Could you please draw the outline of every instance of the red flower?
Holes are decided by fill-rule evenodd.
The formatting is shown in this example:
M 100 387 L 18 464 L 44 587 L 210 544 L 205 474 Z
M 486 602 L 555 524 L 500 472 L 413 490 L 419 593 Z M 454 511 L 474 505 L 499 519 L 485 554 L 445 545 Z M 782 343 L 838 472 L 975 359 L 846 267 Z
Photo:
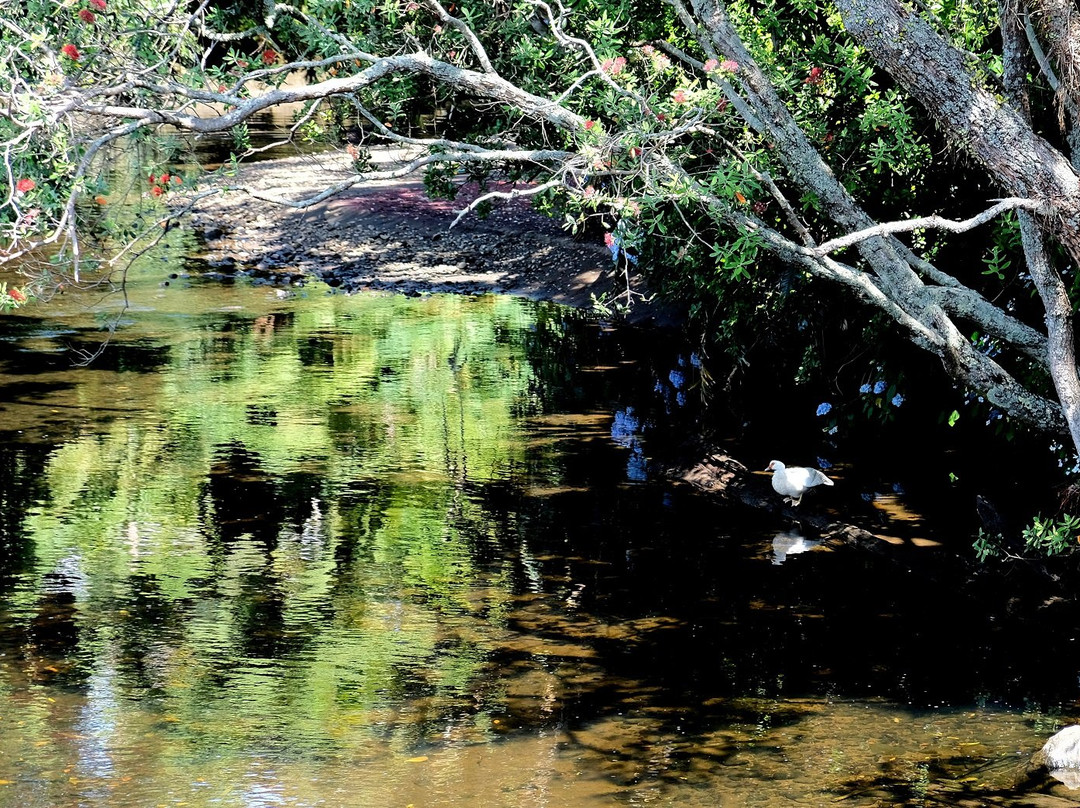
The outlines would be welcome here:
M 814 85 L 820 84 L 823 81 L 822 68 L 815 66 L 809 72 L 808 78 L 804 79 L 804 83 Z
M 17 303 L 19 304 L 23 303 L 27 300 L 27 296 L 23 292 L 16 288 L 11 288 L 8 292 L 9 297 Z
M 277 57 L 277 53 L 272 49 L 267 49 L 263 51 L 261 58 L 264 65 L 271 65 L 276 61 Z
M 161 184 L 166 184 L 168 183 L 170 179 L 170 175 L 167 173 L 161 175 L 160 180 Z
M 161 186 L 156 185 L 151 188 L 151 194 L 156 197 L 161 196 L 164 192 Z
M 81 20 L 89 24 L 93 24 L 96 18 L 93 12 L 88 9 L 83 9 L 79 11 L 78 15 Z
M 686 103 L 688 100 L 688 98 L 683 90 L 677 90 L 672 93 L 672 101 L 679 104 Z
M 182 179 L 181 177 L 177 175 L 173 175 L 172 178 L 172 182 L 175 184 L 180 184 L 182 183 Z
M 624 71 L 628 62 L 625 57 L 620 56 L 613 59 L 605 59 L 601 64 L 601 68 L 602 72 L 612 75 L 618 75 Z
M 107 7 L 106 0 L 89 0 L 89 3 L 100 11 L 105 11 Z
M 586 130 L 590 130 L 595 127 L 596 121 L 589 118 L 584 125 Z
M 81 55 L 75 45 L 69 43 L 62 46 L 61 50 L 62 54 L 74 61 L 80 61 Z
M 17 181 L 16 186 L 17 193 L 25 193 L 35 188 L 36 184 L 34 180 L 29 178 L 24 178 Z
M 148 181 L 151 185 L 155 184 L 156 180 L 156 179 L 155 175 L 149 175 Z

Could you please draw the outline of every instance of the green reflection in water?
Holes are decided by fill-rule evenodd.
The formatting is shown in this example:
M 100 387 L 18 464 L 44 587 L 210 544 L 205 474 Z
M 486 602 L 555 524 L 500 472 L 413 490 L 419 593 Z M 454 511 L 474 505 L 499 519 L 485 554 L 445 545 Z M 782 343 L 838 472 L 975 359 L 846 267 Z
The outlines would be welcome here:
M 292 755 L 389 745 L 403 755 L 426 742 L 426 727 L 466 703 L 477 741 L 487 736 L 492 721 L 479 719 L 471 686 L 486 658 L 485 637 L 501 631 L 510 582 L 498 555 L 500 522 L 477 495 L 482 486 L 547 466 L 542 446 L 525 459 L 522 418 L 540 411 L 534 373 L 523 352 L 524 339 L 557 322 L 508 297 L 408 299 L 386 296 L 351 300 L 335 296 L 290 312 L 260 316 L 248 327 L 232 321 L 171 344 L 166 365 L 154 374 L 87 370 L 74 398 L 90 410 L 116 385 L 135 410 L 89 428 L 55 448 L 41 474 L 43 493 L 11 537 L 29 546 L 30 555 L 3 602 L 6 653 L 0 671 L 4 703 L 30 699 L 5 747 L 42 748 L 63 722 L 94 724 L 79 739 L 98 737 L 106 770 L 115 756 L 187 758 L 230 753 Z M 39 756 L 44 770 L 6 774 L 9 779 L 58 783 L 56 767 L 69 774 L 49 748 Z M 395 715 L 402 709 L 426 713 L 424 722 Z M 56 716 L 60 709 L 94 716 Z M 478 569 L 477 556 L 495 559 Z
M 63 328 L 89 341 L 76 323 L 29 324 L 16 351 L 2 356 L 4 429 L 23 430 L 17 441 L 0 446 L 0 806 L 663 805 L 911 804 L 914 799 L 949 804 L 962 796 L 989 804 L 1025 804 L 1010 799 L 1014 751 L 1037 746 L 1045 728 L 1034 728 L 1026 715 L 993 708 L 926 712 L 850 697 L 877 680 L 859 675 L 917 657 L 926 647 L 916 638 L 890 653 L 908 631 L 889 618 L 913 608 L 874 598 L 910 584 L 868 577 L 863 594 L 842 578 L 820 581 L 829 568 L 863 582 L 863 566 L 818 553 L 803 566 L 774 567 L 761 549 L 770 545 L 723 513 L 723 527 L 704 526 L 678 507 L 656 506 L 646 485 L 627 484 L 628 439 L 650 418 L 644 408 L 623 408 L 617 436 L 606 398 L 590 399 L 587 381 L 614 373 L 619 361 L 594 362 L 588 374 L 588 347 L 575 344 L 560 312 L 503 298 L 309 297 L 277 302 L 265 289 L 208 287 L 194 302 L 148 283 L 132 296 L 146 308 L 118 340 L 113 358 L 81 371 L 39 361 L 61 344 Z M 832 685 L 828 666 L 851 664 L 848 684 Z M 575 407 L 551 406 L 556 390 L 574 388 Z M 842 696 L 785 698 L 785 689 Z

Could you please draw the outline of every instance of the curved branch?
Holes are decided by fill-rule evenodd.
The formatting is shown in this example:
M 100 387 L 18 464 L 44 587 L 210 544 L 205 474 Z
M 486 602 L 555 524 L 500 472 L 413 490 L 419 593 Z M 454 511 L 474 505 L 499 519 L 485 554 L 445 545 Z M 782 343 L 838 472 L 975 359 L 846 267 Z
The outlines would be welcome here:
M 939 229 L 956 233 L 965 232 L 981 225 L 1009 210 L 1020 209 L 1049 214 L 1050 210 L 1046 203 L 1035 200 L 1013 197 L 1001 200 L 994 206 L 973 217 L 958 221 L 948 219 L 935 215 L 902 221 L 882 223 L 825 242 L 814 249 L 815 253 L 822 255 L 846 248 L 865 240 L 885 235 L 924 229 Z
M 495 199 L 511 200 L 517 198 L 530 197 L 550 189 L 563 186 L 565 182 L 560 178 L 526 189 L 513 189 L 509 192 L 499 191 L 492 191 L 479 196 L 465 208 L 457 212 L 457 215 L 450 225 L 450 229 L 456 226 L 462 218 L 485 202 Z

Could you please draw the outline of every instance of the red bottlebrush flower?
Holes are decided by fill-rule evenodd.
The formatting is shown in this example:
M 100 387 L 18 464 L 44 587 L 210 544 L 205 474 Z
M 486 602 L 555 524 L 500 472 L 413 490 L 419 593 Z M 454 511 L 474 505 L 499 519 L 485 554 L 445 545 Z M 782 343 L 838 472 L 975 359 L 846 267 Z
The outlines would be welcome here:
M 17 303 L 20 304 L 26 302 L 27 298 L 26 294 L 16 288 L 11 288 L 8 292 L 8 296 Z
M 613 59 L 605 59 L 601 64 L 601 71 L 613 76 L 621 74 L 626 69 L 627 61 L 625 57 L 620 56 Z
M 719 68 L 725 72 L 736 73 L 739 71 L 739 67 L 738 63 L 732 60 L 725 60 L 720 63 Z
M 604 234 L 604 242 L 607 247 L 610 248 L 615 244 L 615 240 L 613 235 L 610 231 Z
M 61 53 L 65 56 L 74 61 L 80 61 L 81 55 L 75 45 L 69 43 L 62 46 Z
M 29 178 L 24 178 L 17 181 L 16 187 L 17 192 L 22 193 L 28 192 L 36 187 L 36 184 L 34 180 Z
M 278 54 L 272 49 L 265 49 L 261 55 L 262 61 L 264 65 L 271 65 L 276 61 Z
M 170 179 L 170 175 L 167 173 L 161 175 L 160 180 L 161 184 L 163 184 L 163 185 L 168 183 Z
M 157 179 L 155 175 L 149 175 L 148 181 L 151 185 L 155 184 Z
M 106 0 L 89 0 L 90 5 L 96 8 L 100 11 L 104 11 L 107 9 L 107 5 Z
M 177 175 L 173 175 L 172 177 L 172 181 L 173 183 L 178 185 L 182 183 L 182 179 L 181 177 Z
M 88 9 L 81 9 L 78 14 L 79 18 L 84 22 L 89 24 L 93 24 L 95 22 L 96 18 L 94 13 Z
M 715 59 L 709 58 L 704 64 L 704 71 L 708 73 L 718 70 L 720 65 L 719 61 Z
M 151 188 L 151 194 L 156 197 L 161 196 L 164 192 L 161 186 L 156 185 Z
M 809 72 L 808 78 L 804 79 L 804 83 L 812 85 L 820 84 L 823 80 L 823 73 L 822 68 L 815 66 Z
M 682 90 L 677 90 L 673 92 L 671 97 L 673 102 L 678 104 L 687 103 L 688 99 L 686 93 Z
M 584 125 L 586 130 L 590 130 L 595 127 L 596 121 L 589 118 Z
M 768 205 L 763 201 L 758 201 L 753 203 L 752 207 L 755 214 L 760 216 L 766 212 Z

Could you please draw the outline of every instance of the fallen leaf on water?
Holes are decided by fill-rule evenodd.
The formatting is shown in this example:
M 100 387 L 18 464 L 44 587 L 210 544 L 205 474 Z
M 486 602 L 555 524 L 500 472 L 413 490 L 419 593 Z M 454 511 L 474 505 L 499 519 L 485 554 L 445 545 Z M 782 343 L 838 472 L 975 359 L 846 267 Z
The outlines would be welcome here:
M 412 763 L 424 762 L 428 760 L 428 756 L 418 756 L 410 758 L 405 762 Z
M 12 780 L 0 779 L 0 786 L 5 785 L 10 785 L 14 783 Z

